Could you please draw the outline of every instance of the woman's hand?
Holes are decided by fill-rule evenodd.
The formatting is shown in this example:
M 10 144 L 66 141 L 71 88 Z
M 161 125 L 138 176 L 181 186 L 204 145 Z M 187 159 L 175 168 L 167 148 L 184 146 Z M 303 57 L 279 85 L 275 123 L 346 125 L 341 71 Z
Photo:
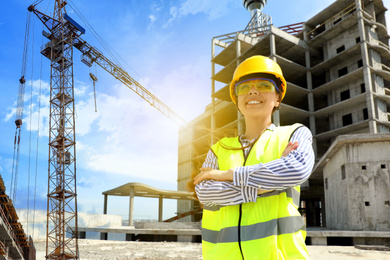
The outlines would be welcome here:
M 233 176 L 234 168 L 232 168 L 226 171 L 216 170 L 212 168 L 200 168 L 200 173 L 196 176 L 195 176 L 193 184 L 195 185 L 206 179 L 212 179 L 218 181 L 233 181 Z M 287 155 L 298 147 L 298 142 L 289 142 L 282 154 L 282 157 L 286 157 Z M 269 190 L 260 190 L 259 189 L 258 194 L 263 194 L 261 193 L 269 192 Z
M 206 179 L 211 179 L 219 181 L 233 181 L 233 173 L 234 169 L 233 168 L 226 171 L 216 170 L 212 168 L 200 168 L 200 172 L 201 171 L 194 179 L 194 185 L 195 185 Z
M 282 157 L 286 157 L 289 153 L 298 148 L 298 144 L 299 146 L 298 142 L 293 142 L 295 143 L 289 142 L 282 154 Z

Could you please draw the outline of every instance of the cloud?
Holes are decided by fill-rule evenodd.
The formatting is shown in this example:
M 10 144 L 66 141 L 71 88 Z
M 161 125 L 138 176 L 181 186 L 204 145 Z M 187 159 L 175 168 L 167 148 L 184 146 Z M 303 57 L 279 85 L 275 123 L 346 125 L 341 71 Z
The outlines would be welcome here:
M 207 0 L 202 0 L 196 1 L 190 0 L 186 0 L 181 6 L 179 11 L 180 15 L 185 16 L 190 15 L 188 14 L 194 15 L 199 13 L 203 13 L 207 14 L 210 20 L 214 20 L 222 16 L 227 13 L 229 9 L 228 7 L 232 2 L 236 2 L 236 0 L 221 0 L 217 1 Z
M 190 60 L 182 66 L 175 68 L 166 74 L 162 79 L 149 81 L 149 85 L 153 85 L 156 89 L 165 91 L 160 91 L 159 96 L 176 112 L 187 121 L 191 120 L 197 116 L 204 112 L 204 108 L 210 103 L 210 83 L 209 74 L 205 73 L 205 69 L 209 66 L 210 61 L 208 55 L 204 55 L 196 58 L 197 59 Z
M 170 8 L 170 17 L 168 21 L 162 26 L 162 28 L 166 28 L 172 24 L 175 19 L 176 21 L 176 19 L 178 15 L 178 8 L 175 6 L 174 6 Z
M 148 17 L 151 23 L 153 24 L 157 19 L 158 18 L 154 15 L 149 15 L 149 17 Z
M 29 131 L 38 131 L 39 127 L 39 136 L 48 136 L 49 132 L 50 110 L 50 88 L 49 83 L 41 80 L 26 81 L 24 97 L 23 120 L 23 126 Z M 76 134 L 77 134 L 82 136 L 91 132 L 91 126 L 98 116 L 94 111 L 95 101 L 93 92 L 86 92 L 91 86 L 87 83 L 77 80 L 75 82 L 74 92 L 79 101 L 76 101 L 75 106 Z M 6 115 L 3 121 L 7 121 L 15 117 L 17 103 L 15 102 Z
M 186 0 L 178 6 L 172 6 L 170 10 L 170 17 L 168 21 L 164 24 L 163 28 L 166 28 L 172 24 L 176 19 L 190 15 L 194 15 L 202 13 L 207 15 L 209 20 L 214 20 L 228 13 L 230 9 L 230 5 L 235 4 L 236 0 L 220 0 L 216 1 L 210 0 L 200 0 L 196 1 L 190 0 Z
M 144 100 L 123 85 L 118 84 L 113 86 L 110 95 L 104 94 L 98 94 L 98 113 L 82 112 L 79 108 L 78 113 L 80 122 L 82 117 L 92 114 L 96 114 L 93 119 L 83 119 L 90 121 L 85 124 L 91 126 L 89 135 L 80 136 L 77 146 L 78 152 L 78 163 L 82 163 L 82 167 L 90 171 L 99 172 L 111 175 L 120 175 L 130 177 L 140 177 L 146 179 L 159 179 L 167 181 L 176 181 L 176 164 L 171 162 L 177 161 L 177 153 L 170 151 L 177 151 L 177 126 Z M 83 104 L 86 109 L 89 105 Z M 81 125 L 77 123 L 78 129 Z M 85 182 L 84 185 L 89 186 Z

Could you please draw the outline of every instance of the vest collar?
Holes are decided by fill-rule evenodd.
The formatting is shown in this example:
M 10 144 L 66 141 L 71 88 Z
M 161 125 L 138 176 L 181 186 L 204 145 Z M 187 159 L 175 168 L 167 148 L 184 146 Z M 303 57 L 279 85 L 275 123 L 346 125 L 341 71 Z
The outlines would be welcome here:
M 241 134 L 239 137 L 239 141 L 241 144 L 246 143 L 252 142 L 258 137 L 256 137 L 251 140 L 246 139 L 244 136 L 244 134 Z M 271 130 L 269 131 L 273 131 L 277 128 L 276 127 L 272 122 L 269 127 L 266 130 L 266 131 Z M 265 130 L 263 133 L 264 135 Z

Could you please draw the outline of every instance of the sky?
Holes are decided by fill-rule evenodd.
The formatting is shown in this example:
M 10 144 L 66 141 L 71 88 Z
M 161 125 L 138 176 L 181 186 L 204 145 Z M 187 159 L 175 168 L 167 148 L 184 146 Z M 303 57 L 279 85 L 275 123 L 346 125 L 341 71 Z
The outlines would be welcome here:
M 69 16 L 87 30 L 82 38 L 102 52 L 107 57 L 112 59 L 107 51 L 94 36 L 90 27 L 109 45 L 123 68 L 134 78 L 183 118 L 189 122 L 202 113 L 211 101 L 211 41 L 213 37 L 245 29 L 251 15 L 242 5 L 242 0 L 150 0 L 146 1 L 124 0 L 90 0 L 76 1 L 72 0 L 66 9 Z M 90 213 L 103 213 L 103 192 L 129 182 L 139 182 L 162 189 L 177 190 L 178 126 L 96 64 L 89 68 L 80 62 L 80 52 L 74 49 L 74 64 L 78 211 Z M 38 18 L 32 14 L 30 25 L 30 38 L 27 50 L 25 100 L 17 184 L 12 183 L 16 190 L 15 208 L 21 208 L 46 210 L 47 196 L 49 95 L 50 67 L 49 60 L 40 54 L 40 48 L 48 40 L 42 36 L 43 25 Z M 28 14 L 27 7 L 34 2 L 19 0 L 7 1 L 1 0 L 0 22 L 0 172 L 9 193 L 11 186 L 11 180 L 14 151 L 15 119 L 19 81 L 21 76 L 26 23 Z M 271 16 L 276 27 L 302 22 L 307 20 L 333 2 L 329 0 L 301 0 L 297 6 L 294 1 L 270 0 L 262 11 Z M 158 219 L 158 199 L 136 198 L 134 219 Z M 122 216 L 127 219 L 129 198 L 109 196 L 108 213 Z M 176 209 L 176 200 L 164 200 L 163 219 L 174 216 Z M 43 0 L 35 7 L 42 12 L 52 16 L 54 1 Z M 96 89 L 97 112 L 95 112 L 93 84 L 89 77 L 90 72 L 97 76 Z M 388 25 L 390 19 L 387 13 Z

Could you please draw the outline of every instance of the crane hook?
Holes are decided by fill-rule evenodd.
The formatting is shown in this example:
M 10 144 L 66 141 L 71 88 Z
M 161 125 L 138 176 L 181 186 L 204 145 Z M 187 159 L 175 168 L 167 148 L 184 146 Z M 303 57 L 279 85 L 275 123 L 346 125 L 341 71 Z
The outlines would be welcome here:
M 96 96 L 95 86 L 95 82 L 99 81 L 98 80 L 96 76 L 91 73 L 89 73 L 89 75 L 93 82 L 94 92 L 95 109 L 95 112 L 97 112 Z

